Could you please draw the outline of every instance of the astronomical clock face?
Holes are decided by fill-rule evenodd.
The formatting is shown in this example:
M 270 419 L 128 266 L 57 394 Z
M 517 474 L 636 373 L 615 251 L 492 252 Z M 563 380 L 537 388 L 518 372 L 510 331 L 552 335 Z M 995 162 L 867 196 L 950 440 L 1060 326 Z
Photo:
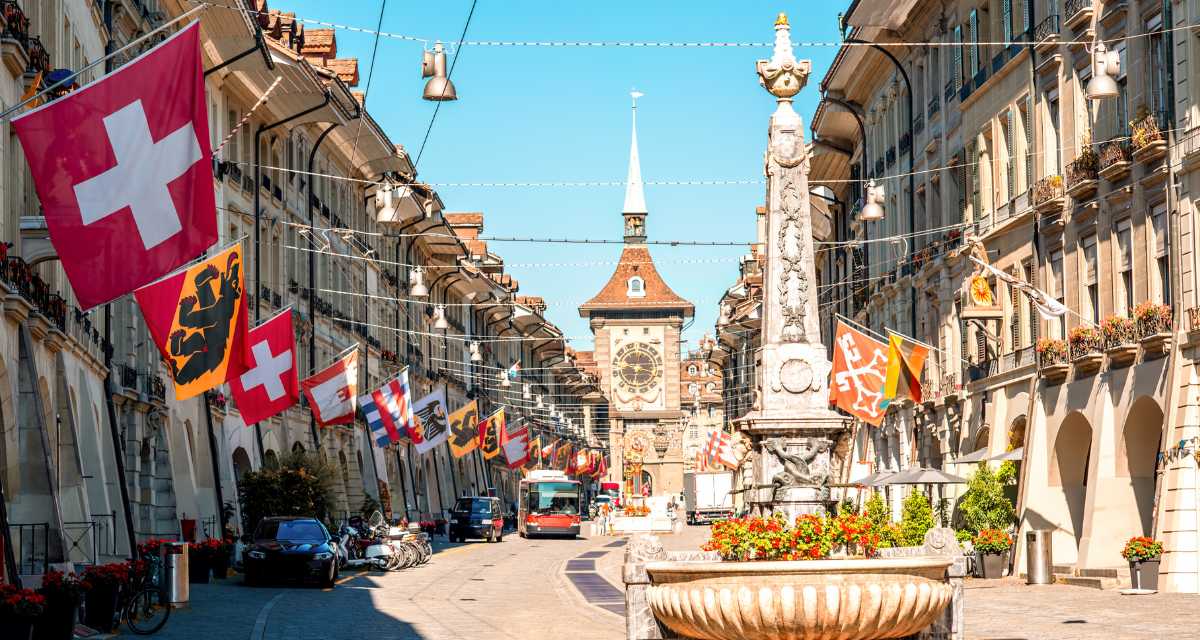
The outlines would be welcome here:
M 612 369 L 617 387 L 626 392 L 644 396 L 661 384 L 663 373 L 663 360 L 659 351 L 648 343 L 640 342 L 629 342 L 618 348 L 612 361 Z

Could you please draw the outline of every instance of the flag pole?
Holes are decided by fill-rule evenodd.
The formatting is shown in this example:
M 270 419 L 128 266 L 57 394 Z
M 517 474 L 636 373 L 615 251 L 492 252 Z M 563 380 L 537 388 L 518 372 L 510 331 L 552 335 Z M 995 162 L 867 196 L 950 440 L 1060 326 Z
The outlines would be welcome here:
M 900 333 L 887 329 L 888 332 L 895 335 L 937 352 L 942 353 L 967 365 L 974 366 L 974 364 L 968 361 L 958 357 L 944 350 L 932 346 Z M 838 313 L 834 313 L 836 317 L 875 336 L 885 340 L 889 338 Z
M 72 81 L 84 72 L 107 61 L 131 48 L 136 46 L 161 31 L 190 16 L 199 10 L 202 16 L 207 9 L 207 5 L 201 5 L 151 31 L 143 36 L 134 40 L 125 46 L 105 56 L 86 66 L 40 92 L 21 101 L 0 113 L 0 120 L 20 108 L 54 90 Z

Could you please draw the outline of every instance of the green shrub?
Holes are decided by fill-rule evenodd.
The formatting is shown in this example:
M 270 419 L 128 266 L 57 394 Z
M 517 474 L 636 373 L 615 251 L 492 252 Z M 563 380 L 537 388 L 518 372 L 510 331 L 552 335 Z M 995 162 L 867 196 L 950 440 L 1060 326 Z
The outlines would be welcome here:
M 837 516 L 852 515 L 859 515 L 859 511 L 853 498 L 847 495 L 837 506 Z
M 336 488 L 342 481 L 340 467 L 322 454 L 311 454 L 301 450 L 267 459 L 260 471 L 246 473 L 238 480 L 237 487 L 244 536 L 250 536 L 263 518 L 274 516 L 293 516 L 314 517 L 328 521 L 338 510 L 340 498 Z
M 929 499 L 918 491 L 913 491 L 905 500 L 902 507 L 901 538 L 903 546 L 920 546 L 924 544 L 925 533 L 936 526 L 935 525 Z
M 978 533 L 988 529 L 1007 530 L 1015 520 L 1015 509 L 1013 503 L 1004 496 L 1004 489 L 1006 485 L 998 475 L 990 469 L 988 465 L 984 464 L 978 466 L 977 470 L 969 476 L 967 482 L 968 490 L 959 506 L 961 516 L 967 530 Z
M 891 511 L 886 501 L 880 493 L 873 493 L 871 497 L 867 502 L 864 509 L 864 514 L 875 525 L 881 529 L 891 522 Z
M 359 512 L 363 517 L 365 519 L 369 519 L 376 511 L 383 512 L 383 507 L 379 501 L 369 494 L 366 494 L 359 508 Z

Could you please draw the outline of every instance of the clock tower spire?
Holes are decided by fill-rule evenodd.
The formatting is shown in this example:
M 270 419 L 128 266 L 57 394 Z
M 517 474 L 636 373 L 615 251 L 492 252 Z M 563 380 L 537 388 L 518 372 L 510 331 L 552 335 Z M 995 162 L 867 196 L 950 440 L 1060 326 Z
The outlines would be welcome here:
M 648 212 L 645 204 L 638 152 L 636 133 L 636 99 L 644 94 L 634 91 L 630 94 L 634 100 L 632 105 L 633 113 L 633 128 L 626 194 L 622 213 L 625 225 L 625 233 L 624 237 L 626 244 L 643 244 L 645 240 L 646 218 Z

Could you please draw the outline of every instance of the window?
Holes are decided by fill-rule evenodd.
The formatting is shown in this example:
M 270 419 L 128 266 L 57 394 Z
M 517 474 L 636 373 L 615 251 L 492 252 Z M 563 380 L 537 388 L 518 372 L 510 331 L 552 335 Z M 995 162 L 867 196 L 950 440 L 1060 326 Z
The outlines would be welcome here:
M 1151 110 L 1155 112 L 1163 112 L 1168 109 L 1166 87 L 1167 82 L 1166 78 L 1164 32 L 1162 30 L 1162 15 L 1161 13 L 1148 20 L 1146 29 L 1149 34 L 1148 41 L 1148 48 L 1150 67 L 1150 84 Z M 1160 127 L 1166 128 L 1167 123 L 1159 123 Z M 1122 59 L 1122 69 L 1124 64 Z
M 1131 314 L 1133 303 L 1133 273 L 1131 221 L 1127 219 L 1117 224 L 1116 237 L 1116 252 L 1115 261 L 1119 275 L 1118 282 L 1118 313 L 1125 315 Z
M 1166 203 L 1153 206 L 1151 210 L 1154 238 L 1155 274 L 1155 290 L 1153 294 L 1156 301 L 1163 304 L 1170 304 L 1171 300 L 1170 277 L 1170 267 L 1168 250 L 1169 242 L 1169 236 L 1168 219 L 1166 211 Z
M 706 393 L 711 394 L 715 392 L 715 384 L 710 382 L 706 386 L 705 391 Z
M 1058 89 L 1056 88 L 1048 93 L 1047 100 L 1049 115 L 1048 123 L 1052 130 L 1054 148 L 1051 153 L 1047 156 L 1047 160 L 1054 160 L 1055 164 L 1051 169 L 1052 174 L 1058 174 L 1063 166 L 1061 154 L 1062 148 L 1060 125 L 1060 105 Z
M 1052 284 L 1051 293 L 1058 302 L 1064 302 L 1064 283 L 1063 260 L 1063 252 L 1061 249 L 1050 253 L 1050 267 Z M 1057 339 L 1061 339 L 1065 338 L 1063 323 L 1063 319 L 1060 318 L 1053 321 L 1053 337 Z
M 1123 137 L 1129 137 L 1129 123 L 1130 119 L 1126 67 L 1126 41 L 1122 38 L 1114 48 L 1119 53 L 1120 67 L 1120 72 L 1117 78 L 1118 94 L 1116 99 L 1117 119 L 1117 135 Z
M 627 297 L 634 298 L 641 298 L 645 297 L 644 281 L 641 277 L 635 276 L 628 280 Z
M 689 376 L 696 376 L 698 372 L 698 367 L 694 364 L 688 365 L 687 371 Z
M 698 425 L 693 423 L 689 429 L 689 437 L 694 440 L 699 437 L 698 429 Z
M 1099 308 L 1098 285 L 1097 238 L 1094 234 L 1081 240 L 1081 250 L 1083 262 L 1083 271 L 1084 275 L 1083 282 L 1084 289 L 1083 294 L 1083 302 L 1085 314 L 1093 323 L 1098 325 L 1100 321 Z
M 700 385 L 694 382 L 689 384 L 688 388 L 690 393 L 694 396 L 698 394 L 700 390 Z
M 643 328 L 643 335 L 649 335 L 650 332 L 648 327 L 644 327 L 646 328 Z

